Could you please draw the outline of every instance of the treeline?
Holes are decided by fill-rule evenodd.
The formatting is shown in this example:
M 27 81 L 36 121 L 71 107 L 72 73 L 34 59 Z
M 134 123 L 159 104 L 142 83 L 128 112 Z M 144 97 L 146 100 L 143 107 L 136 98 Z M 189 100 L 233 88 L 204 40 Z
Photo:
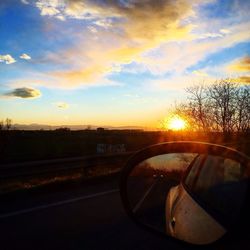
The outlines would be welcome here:
M 7 131 L 11 129 L 12 127 L 12 120 L 8 118 L 7 118 L 4 120 L 0 121 L 0 131 L 4 130 L 8 130 Z
M 190 87 L 186 89 L 187 95 L 187 101 L 177 105 L 174 112 L 185 119 L 189 125 L 188 129 L 193 131 L 214 132 L 221 132 L 225 135 L 235 132 L 246 133 L 250 132 L 250 85 L 241 85 L 230 80 L 223 80 L 217 81 L 210 85 L 206 85 L 202 84 Z

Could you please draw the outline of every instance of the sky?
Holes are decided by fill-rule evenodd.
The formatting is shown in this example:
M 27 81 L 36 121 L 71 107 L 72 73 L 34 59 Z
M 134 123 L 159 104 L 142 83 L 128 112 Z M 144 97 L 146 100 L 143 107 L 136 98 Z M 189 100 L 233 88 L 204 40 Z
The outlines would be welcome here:
M 90 124 L 100 126 L 141 126 L 155 129 L 175 104 L 184 101 L 186 97 L 185 88 L 202 82 L 208 84 L 223 78 L 230 78 L 242 84 L 250 84 L 250 1 L 238 0 L 132 0 L 0 0 L 0 120 L 8 118 L 19 124 L 78 125 Z

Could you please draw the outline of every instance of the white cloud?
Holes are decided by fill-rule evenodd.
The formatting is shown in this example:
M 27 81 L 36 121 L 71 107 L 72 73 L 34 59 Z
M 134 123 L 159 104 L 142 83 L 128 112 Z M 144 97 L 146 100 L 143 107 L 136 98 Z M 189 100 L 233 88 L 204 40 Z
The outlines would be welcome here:
M 105 8 L 97 1 L 82 1 L 70 0 L 63 6 L 64 1 L 49 0 L 45 1 L 39 0 L 40 8 L 55 8 L 66 18 L 76 18 L 80 17 L 93 19 L 87 29 L 87 32 L 79 33 L 76 42 L 72 48 L 68 48 L 52 55 L 56 63 L 69 65 L 68 70 L 63 69 L 56 72 L 49 72 L 48 75 L 55 78 L 55 80 L 58 84 L 79 86 L 94 85 L 92 86 L 100 85 L 101 82 L 107 84 L 107 76 L 112 73 L 121 71 L 123 65 L 128 64 L 134 61 L 139 61 L 142 53 L 169 41 L 177 41 L 189 39 L 189 31 L 193 28 L 189 25 L 180 24 L 184 19 L 191 14 L 192 6 L 184 1 L 180 0 L 163 2 L 159 0 L 152 0 L 135 3 L 131 1 L 131 6 L 125 6 L 117 1 L 104 2 Z M 59 15 L 52 12 L 47 15 Z M 112 26 L 112 32 L 108 29 Z
M 56 18 L 62 21 L 65 21 L 65 17 L 62 15 L 57 15 Z
M 95 25 L 96 23 L 96 25 L 104 28 L 107 29 L 111 27 L 113 26 L 111 25 L 113 25 L 111 20 L 109 19 L 101 19 L 94 22 Z
M 7 64 L 11 64 L 16 62 L 16 61 L 11 55 L 7 54 L 8 55 L 0 55 L 0 62 L 5 62 Z
M 30 60 L 32 58 L 30 56 L 24 53 L 19 57 L 22 59 L 26 60 Z
M 213 39 L 208 38 L 203 40 L 196 39 L 189 41 L 167 43 L 143 55 L 137 67 L 142 67 L 147 70 L 156 75 L 162 75 L 169 72 L 176 72 L 180 74 L 184 72 L 190 67 L 195 65 L 201 61 L 207 58 L 208 56 L 223 50 L 223 49 L 232 47 L 239 43 L 244 42 L 250 41 L 250 33 L 246 32 L 250 24 L 250 21 L 239 25 L 231 26 L 232 32 L 224 36 Z
M 232 32 L 228 29 L 220 29 L 220 32 L 224 34 L 228 34 Z
M 199 36 L 200 39 L 210 38 L 214 38 L 223 37 L 223 35 L 219 33 L 206 33 Z
M 61 8 L 64 6 L 65 6 L 65 4 L 63 0 L 38 0 L 36 3 L 36 7 L 40 10 L 40 14 L 43 16 L 54 16 L 60 19 L 60 16 L 62 16 L 60 9 Z
M 61 87 L 92 86 L 109 85 L 108 77 L 111 73 L 132 70 L 137 73 L 147 71 L 158 76 L 171 72 L 182 78 L 190 67 L 195 65 L 209 56 L 226 48 L 232 47 L 241 42 L 250 41 L 250 35 L 248 31 L 250 23 L 240 19 L 238 13 L 234 13 L 234 17 L 216 17 L 212 19 L 199 9 L 200 3 L 204 6 L 204 1 L 191 0 L 187 1 L 182 0 L 174 1 L 150 0 L 138 1 L 140 0 L 122 1 L 117 0 L 107 1 L 67 0 L 37 0 L 36 5 L 40 10 L 40 15 L 53 17 L 61 20 L 78 19 L 88 20 L 88 27 L 82 32 L 77 32 L 77 38 L 74 43 L 74 47 L 68 47 L 51 55 L 54 62 L 63 66 L 55 72 L 47 72 L 53 85 Z M 205 77 L 207 72 L 199 68 L 191 73 L 192 77 Z M 214 0 L 207 0 L 206 2 L 217 2 Z M 73 32 L 67 35 L 76 35 Z
M 21 0 L 22 3 L 28 5 L 30 3 L 26 0 Z
M 92 4 L 87 1 L 83 0 L 51 0 L 37 0 L 36 3 L 36 7 L 40 10 L 40 14 L 43 16 L 51 16 L 63 21 L 67 18 L 80 19 L 93 19 L 97 17 L 98 17 L 99 11 L 95 9 L 97 8 L 92 7 Z
M 59 13 L 61 12 L 55 8 L 50 6 L 50 7 L 43 6 L 43 7 L 39 5 L 36 6 L 41 10 L 41 15 L 43 16 L 47 15 L 50 16 L 54 16 Z

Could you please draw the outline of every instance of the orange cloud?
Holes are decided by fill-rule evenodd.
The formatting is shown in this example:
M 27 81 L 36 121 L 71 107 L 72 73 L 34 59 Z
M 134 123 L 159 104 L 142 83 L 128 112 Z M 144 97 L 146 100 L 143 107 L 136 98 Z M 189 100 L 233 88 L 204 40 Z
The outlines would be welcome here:
M 243 71 L 250 71 L 250 56 L 246 56 L 244 57 L 239 60 L 238 60 L 230 65 L 229 66 L 229 70 L 234 71 L 242 72 Z
M 73 34 L 75 39 L 74 46 L 55 53 L 51 53 L 50 58 L 50 62 L 55 61 L 57 65 L 63 65 L 62 69 L 47 73 L 48 78 L 52 81 L 46 85 L 52 86 L 65 87 L 87 86 L 91 85 L 110 84 L 106 77 L 111 73 L 126 69 L 125 65 L 135 61 L 140 69 L 148 70 L 155 75 L 162 75 L 168 72 L 177 72 L 180 77 L 183 77 L 182 73 L 189 67 L 206 58 L 208 55 L 230 47 L 236 44 L 250 39 L 248 30 L 249 22 L 242 23 L 235 25 L 230 25 L 230 32 L 227 25 L 223 25 L 223 28 L 219 27 L 217 33 L 206 33 L 206 36 L 201 40 L 200 35 L 192 32 L 196 27 L 190 18 L 200 13 L 195 13 L 197 6 L 205 1 L 192 0 L 190 1 L 178 0 L 174 1 L 170 0 L 162 1 L 163 0 L 131 1 L 104 1 L 100 5 L 101 1 L 74 0 L 64 0 L 60 1 L 54 0 L 39 0 L 38 6 L 43 14 L 57 18 L 59 14 L 65 19 L 88 19 L 89 25 L 85 31 L 81 32 L 77 32 L 77 36 Z M 194 74 L 201 76 L 201 70 L 194 72 Z M 47 10 L 51 7 L 51 11 Z
M 140 61 L 141 55 L 145 52 L 169 41 L 190 39 L 191 35 L 192 25 L 184 24 L 183 20 L 193 14 L 192 6 L 192 2 L 182 0 L 174 1 L 169 0 L 165 1 L 159 0 L 137 1 L 133 1 L 126 3 L 121 3 L 121 1 L 106 1 L 101 4 L 97 1 L 71 0 L 63 1 L 47 0 L 39 0 L 36 5 L 40 10 L 42 16 L 53 16 L 56 18 L 60 15 L 66 19 L 71 18 L 92 20 L 92 25 L 95 29 L 95 36 L 90 32 L 92 35 L 79 34 L 78 40 L 73 47 L 60 52 L 53 56 L 56 61 L 64 63 L 67 61 L 70 69 L 66 70 L 65 69 L 54 72 L 50 72 L 49 75 L 55 78 L 59 85 L 68 86 L 76 86 L 94 84 L 97 82 L 104 82 L 107 74 L 120 70 L 121 65 L 128 64 L 134 61 Z
M 250 76 L 241 76 L 239 77 L 234 79 L 234 81 L 238 82 L 245 85 L 246 84 L 250 84 Z

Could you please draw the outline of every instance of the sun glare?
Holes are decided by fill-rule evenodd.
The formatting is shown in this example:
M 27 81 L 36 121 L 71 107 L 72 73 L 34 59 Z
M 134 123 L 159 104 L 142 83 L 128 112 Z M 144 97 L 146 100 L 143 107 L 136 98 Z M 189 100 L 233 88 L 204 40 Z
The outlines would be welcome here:
M 186 121 L 180 117 L 176 116 L 172 118 L 171 118 L 168 123 L 167 126 L 168 129 L 176 131 L 185 129 L 186 125 Z

